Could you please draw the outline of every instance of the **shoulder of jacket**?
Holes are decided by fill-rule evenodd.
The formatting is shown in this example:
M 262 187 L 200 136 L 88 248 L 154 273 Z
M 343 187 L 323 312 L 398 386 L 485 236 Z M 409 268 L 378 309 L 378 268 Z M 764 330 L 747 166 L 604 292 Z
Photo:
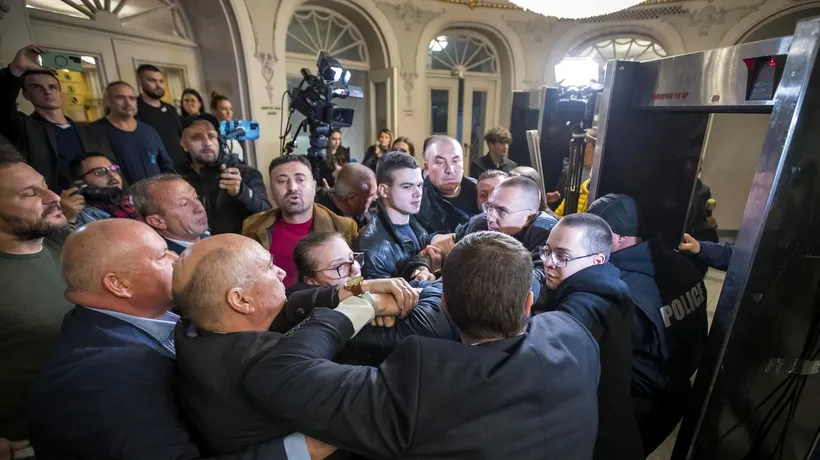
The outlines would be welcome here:
M 271 210 L 260 212 L 247 217 L 243 222 L 242 229 L 242 233 L 245 237 L 255 233 L 262 228 L 267 228 L 273 225 L 275 221 L 275 215 L 276 209 L 271 209 Z

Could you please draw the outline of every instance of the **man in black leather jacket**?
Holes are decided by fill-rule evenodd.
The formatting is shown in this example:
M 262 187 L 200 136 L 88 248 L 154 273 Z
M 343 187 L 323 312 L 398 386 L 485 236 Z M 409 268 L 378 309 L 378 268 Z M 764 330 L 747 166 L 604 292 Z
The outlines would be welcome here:
M 475 179 L 463 176 L 463 150 L 458 141 L 447 136 L 432 136 L 424 152 L 425 168 L 427 172 L 421 205 L 417 218 L 425 229 L 430 233 L 453 233 L 458 225 L 466 223 L 471 217 L 479 213 L 477 202 L 477 187 Z
M 196 190 L 205 207 L 211 227 L 211 234 L 232 233 L 241 233 L 243 221 L 253 214 L 271 209 L 262 175 L 255 169 L 241 163 L 231 165 L 221 148 L 218 135 L 219 123 L 211 114 L 200 114 L 183 120 L 183 127 L 181 145 L 190 158 L 190 169 L 182 175 Z
M 379 199 L 376 206 L 375 216 L 360 234 L 354 246 L 365 255 L 365 260 L 362 273 L 365 279 L 400 277 L 411 279 L 419 274 L 404 273 L 405 264 L 429 244 L 430 240 L 427 232 L 415 217 L 421 205 L 423 181 L 414 157 L 398 152 L 391 152 L 383 156 L 379 161 L 377 168 L 377 176 Z

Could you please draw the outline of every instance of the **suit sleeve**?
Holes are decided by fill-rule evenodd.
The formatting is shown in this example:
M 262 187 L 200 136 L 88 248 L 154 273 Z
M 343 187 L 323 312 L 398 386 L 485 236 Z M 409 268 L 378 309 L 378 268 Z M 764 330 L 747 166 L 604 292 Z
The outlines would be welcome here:
M 284 308 L 274 320 L 269 330 L 273 332 L 285 333 L 305 319 L 315 308 L 323 308 L 334 309 L 339 303 L 338 287 L 307 287 L 307 285 L 302 285 L 303 289 L 296 290 L 288 292 L 287 301 Z
M 419 387 L 408 382 L 418 382 L 420 373 L 420 350 L 418 341 L 410 337 L 397 349 L 380 368 L 341 365 L 329 361 L 338 353 L 353 334 L 353 326 L 350 320 L 341 313 L 322 309 L 315 311 L 312 317 L 284 337 L 275 347 L 271 347 L 259 360 L 248 367 L 240 385 L 249 401 L 262 411 L 274 422 L 352 452 L 371 458 L 395 458 L 405 450 L 413 436 L 417 411 Z
M 701 248 L 701 252 L 697 255 L 697 259 L 705 263 L 710 267 L 719 270 L 724 271 L 728 270 L 729 263 L 733 252 L 733 246 L 728 243 L 716 243 L 703 241 L 699 241 Z
M 0 133 L 5 137 L 13 144 L 19 147 L 23 144 L 25 115 L 17 110 L 16 102 L 21 90 L 21 79 L 13 75 L 9 67 L 0 69 Z M 28 152 L 20 152 L 27 157 Z
M 249 168 L 241 168 L 242 184 L 239 194 L 234 198 L 244 205 L 249 212 L 256 213 L 270 210 L 272 206 L 267 196 L 266 189 L 261 173 L 255 169 Z
M 440 305 L 441 299 L 441 282 L 435 282 L 421 292 L 418 304 L 406 318 L 397 320 L 396 324 L 391 328 L 366 326 L 351 340 L 350 345 L 354 347 L 371 348 L 389 352 L 397 347 L 406 338 L 414 335 L 458 341 L 459 337 L 458 331 L 450 322 Z

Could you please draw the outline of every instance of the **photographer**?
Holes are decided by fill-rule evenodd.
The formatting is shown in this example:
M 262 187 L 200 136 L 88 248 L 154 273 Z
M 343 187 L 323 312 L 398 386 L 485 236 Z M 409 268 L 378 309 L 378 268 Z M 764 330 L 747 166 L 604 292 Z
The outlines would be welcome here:
M 241 233 L 243 220 L 256 213 L 271 210 L 262 176 L 256 169 L 241 163 L 234 157 L 225 153 L 219 138 L 219 121 L 211 114 L 200 114 L 183 120 L 182 136 L 180 142 L 190 161 L 189 170 L 182 175 L 194 188 L 201 199 L 206 211 L 211 227 L 211 234 L 232 233 Z
M 90 152 L 82 155 L 70 163 L 70 169 L 72 176 L 75 180 L 75 186 L 64 191 L 61 195 L 61 206 L 69 222 L 81 226 L 93 221 L 114 218 L 127 218 L 138 219 L 138 215 L 132 203 L 129 195 L 123 191 L 123 182 L 119 173 L 120 168 L 114 164 L 102 153 Z

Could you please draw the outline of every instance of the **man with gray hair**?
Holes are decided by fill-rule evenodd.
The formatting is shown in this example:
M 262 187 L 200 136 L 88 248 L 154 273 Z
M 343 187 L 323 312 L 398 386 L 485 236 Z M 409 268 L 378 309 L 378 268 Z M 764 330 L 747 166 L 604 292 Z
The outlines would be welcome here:
M 182 176 L 175 174 L 162 174 L 139 181 L 129 189 L 136 209 L 148 225 L 164 238 L 169 249 L 178 254 L 203 237 L 208 236 L 208 219 L 204 208 L 198 197 L 194 188 Z
M 361 231 L 367 224 L 370 218 L 369 210 L 372 203 L 378 198 L 376 178 L 373 170 L 361 164 L 355 163 L 348 163 L 339 171 L 333 188 L 321 188 L 317 190 L 314 202 L 327 208 L 336 215 L 353 219 Z
M 427 176 L 424 181 L 423 197 L 417 218 L 429 233 L 453 233 L 458 225 L 466 223 L 470 218 L 480 212 L 477 206 L 477 188 L 475 179 L 463 176 L 463 148 L 457 140 L 447 136 L 433 136 L 427 144 L 424 153 L 425 169 Z

